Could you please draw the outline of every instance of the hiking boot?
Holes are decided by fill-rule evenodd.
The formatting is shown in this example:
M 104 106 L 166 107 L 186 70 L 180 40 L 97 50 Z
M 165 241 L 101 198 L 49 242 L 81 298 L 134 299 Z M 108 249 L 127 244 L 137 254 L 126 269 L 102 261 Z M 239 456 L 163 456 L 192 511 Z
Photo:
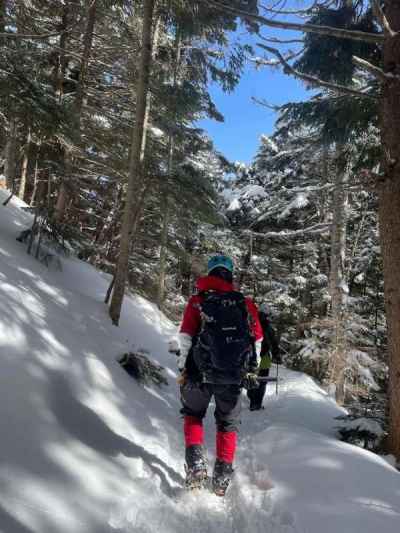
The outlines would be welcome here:
M 204 454 L 204 449 L 202 445 L 193 445 L 186 448 L 185 455 L 186 463 L 185 467 L 186 473 L 185 487 L 189 489 L 202 488 L 207 480 L 207 461 Z
M 252 404 L 254 405 L 251 404 L 249 408 L 250 411 L 263 410 L 264 408 L 264 406 L 260 405 L 256 405 Z
M 212 485 L 214 493 L 219 496 L 224 496 L 229 485 L 233 474 L 233 468 L 231 463 L 227 463 L 218 459 L 217 458 L 215 464 L 212 481 Z

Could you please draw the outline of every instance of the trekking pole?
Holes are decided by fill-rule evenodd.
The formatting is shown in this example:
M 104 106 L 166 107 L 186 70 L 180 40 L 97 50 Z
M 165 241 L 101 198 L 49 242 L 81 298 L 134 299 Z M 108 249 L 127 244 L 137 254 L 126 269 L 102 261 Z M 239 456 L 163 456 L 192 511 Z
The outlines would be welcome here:
M 276 363 L 276 395 L 278 395 L 278 389 L 279 373 L 279 365 L 280 364 Z

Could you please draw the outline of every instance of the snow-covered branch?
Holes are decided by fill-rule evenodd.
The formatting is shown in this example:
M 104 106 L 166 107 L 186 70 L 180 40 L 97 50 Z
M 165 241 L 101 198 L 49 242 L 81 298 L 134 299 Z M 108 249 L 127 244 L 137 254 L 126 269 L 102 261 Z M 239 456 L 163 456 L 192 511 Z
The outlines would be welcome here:
M 357 56 L 353 56 L 353 62 L 361 69 L 366 71 L 370 73 L 375 77 L 384 82 L 388 79 L 383 70 L 367 61 Z
M 395 33 L 390 26 L 389 22 L 383 10 L 379 1 L 377 0 L 372 0 L 372 6 L 374 14 L 378 22 L 383 29 L 385 33 L 392 37 L 396 35 L 396 31 Z
M 356 30 L 350 30 L 321 25 L 296 23 L 270 19 L 263 16 L 250 13 L 230 6 L 230 5 L 213 0 L 202 0 L 206 3 L 213 7 L 223 11 L 232 13 L 245 19 L 250 21 L 257 22 L 262 25 L 277 28 L 317 34 L 344 39 L 348 39 L 358 41 L 374 43 L 383 43 L 386 36 L 382 33 L 377 34 Z
M 259 239 L 277 239 L 285 241 L 305 236 L 315 235 L 319 235 L 329 233 L 330 229 L 330 224 L 320 223 L 305 229 L 289 231 L 271 232 L 261 233 L 257 232 L 247 229 L 243 231 L 243 235 L 246 235 L 256 237 Z
M 276 56 L 283 67 L 286 74 L 290 74 L 313 85 L 323 87 L 344 94 L 361 97 L 366 97 L 372 99 L 377 99 L 374 95 L 358 90 L 342 85 L 324 81 L 314 76 L 303 73 L 292 67 L 277 49 L 267 46 L 261 43 L 257 43 L 258 46 Z M 260 59 L 258 62 L 262 63 Z

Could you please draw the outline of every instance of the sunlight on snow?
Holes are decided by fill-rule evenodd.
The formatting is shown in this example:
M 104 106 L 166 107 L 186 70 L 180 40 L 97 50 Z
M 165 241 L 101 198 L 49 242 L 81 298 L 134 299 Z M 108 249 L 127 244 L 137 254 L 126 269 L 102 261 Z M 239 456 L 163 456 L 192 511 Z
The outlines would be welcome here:
M 48 347 L 52 349 L 53 353 L 54 355 L 54 353 L 58 355 L 65 356 L 69 354 L 69 350 L 67 349 L 59 342 L 51 331 L 43 329 L 39 329 L 41 330 L 38 330 L 39 335 L 46 341 Z
M 37 288 L 51 297 L 58 303 L 62 305 L 66 306 L 68 305 L 68 301 L 63 295 L 62 297 L 61 291 L 56 289 L 53 287 L 42 281 L 37 281 L 36 284 Z
M 67 503 L 60 499 L 58 494 L 52 490 L 52 486 L 48 484 L 48 480 L 30 476 L 26 472 L 18 471 L 15 467 L 7 473 L 0 472 L 0 477 L 3 481 L 3 485 L 7 485 L 7 491 L 3 491 L 1 498 L 2 504 L 11 515 L 16 515 L 20 521 L 21 521 L 34 531 L 41 531 L 46 527 L 45 525 L 49 520 L 53 522 L 54 526 L 54 531 L 57 531 L 61 523 L 63 527 L 72 532 L 77 529 L 82 527 L 82 524 L 71 511 Z M 12 484 L 7 482 L 7 478 L 12 478 Z
M 11 257 L 11 254 L 6 251 L 5 249 L 1 248 L 0 249 L 0 254 L 1 254 L 7 257 Z
M 327 457 L 320 456 L 309 459 L 305 463 L 306 465 L 311 466 L 328 469 L 337 470 L 343 469 L 343 463 L 330 457 Z
M 86 364 L 87 368 L 89 372 L 89 376 L 91 380 L 91 384 L 102 389 L 107 391 L 111 391 L 115 390 L 115 386 L 113 382 L 112 376 L 110 372 L 104 364 L 97 358 L 95 354 L 88 352 L 83 353 L 87 357 Z
M 14 347 L 22 350 L 26 349 L 27 345 L 28 345 L 26 337 L 22 329 L 18 325 L 14 324 L 7 324 L 4 322 L 0 322 L 0 346 L 7 347 L 7 348 Z

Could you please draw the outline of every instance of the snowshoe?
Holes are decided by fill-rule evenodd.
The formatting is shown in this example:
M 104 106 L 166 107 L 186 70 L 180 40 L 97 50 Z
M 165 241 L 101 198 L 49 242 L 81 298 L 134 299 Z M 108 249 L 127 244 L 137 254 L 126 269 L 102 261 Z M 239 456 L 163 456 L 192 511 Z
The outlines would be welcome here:
M 189 490 L 200 489 L 205 487 L 208 479 L 207 470 L 207 461 L 204 455 L 204 450 L 202 445 L 194 445 L 186 448 L 185 456 L 186 460 L 185 471 L 186 469 L 186 474 L 185 487 Z
M 230 483 L 233 473 L 233 469 L 232 464 L 217 459 L 215 464 L 213 476 L 212 481 L 212 488 L 214 492 L 217 496 L 225 496 L 226 491 Z

